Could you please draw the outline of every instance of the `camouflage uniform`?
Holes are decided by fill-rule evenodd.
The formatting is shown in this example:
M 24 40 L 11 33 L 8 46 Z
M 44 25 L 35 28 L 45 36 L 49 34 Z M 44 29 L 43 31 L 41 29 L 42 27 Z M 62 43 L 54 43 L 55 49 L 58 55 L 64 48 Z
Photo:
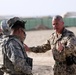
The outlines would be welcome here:
M 1 20 L 0 27 L 0 75 L 3 75 L 4 72 L 1 71 L 1 68 L 3 64 L 3 60 L 2 57 L 3 59 L 2 50 L 2 44 L 5 36 L 8 35 L 9 35 L 10 32 L 8 27 L 6 23 L 5 25 L 6 21 L 7 20 L 3 20 L 2 22 Z
M 32 75 L 32 71 L 31 68 L 26 61 L 27 56 L 28 57 L 26 53 L 25 54 L 25 49 L 22 42 L 18 40 L 20 39 L 19 38 L 15 36 L 11 36 L 13 35 L 10 36 L 5 38 L 4 42 L 2 43 L 4 43 L 2 47 L 4 47 L 1 49 L 3 49 L 4 63 L 2 70 L 9 75 Z
M 54 70 L 54 75 L 76 75 L 76 38 L 74 34 L 72 34 L 74 33 L 64 28 L 63 32 L 61 33 L 63 34 L 60 34 L 57 36 L 56 32 L 52 34 L 50 40 L 49 38 L 48 43 L 41 46 L 34 47 L 30 47 L 30 51 L 38 53 L 38 52 L 42 53 L 40 52 L 46 52 L 46 51 L 51 49 L 53 54 L 53 57 L 55 61 Z M 63 45 L 64 49 L 62 51 L 58 51 L 58 42 L 61 42 Z
M 3 35 L 4 34 L 0 33 L 0 75 L 3 75 L 4 72 L 2 72 L 1 68 L 3 64 L 3 61 L 2 56 L 3 58 L 2 51 L 2 47 Z

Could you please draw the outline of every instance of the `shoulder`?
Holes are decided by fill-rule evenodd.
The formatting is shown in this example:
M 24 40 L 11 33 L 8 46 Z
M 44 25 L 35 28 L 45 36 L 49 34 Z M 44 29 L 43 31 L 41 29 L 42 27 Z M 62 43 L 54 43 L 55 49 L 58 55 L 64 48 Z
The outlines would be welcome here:
M 75 35 L 72 31 L 65 29 L 64 31 L 64 35 L 66 35 L 70 37 L 75 36 Z
M 14 39 L 18 39 L 15 37 L 8 37 L 10 36 L 4 38 L 4 44 L 9 45 L 16 46 L 20 44 Z
M 55 38 L 56 34 L 56 32 L 53 32 L 50 37 L 51 39 Z
M 54 40 L 56 36 L 56 33 L 54 31 L 50 36 L 50 38 L 48 39 L 50 42 Z

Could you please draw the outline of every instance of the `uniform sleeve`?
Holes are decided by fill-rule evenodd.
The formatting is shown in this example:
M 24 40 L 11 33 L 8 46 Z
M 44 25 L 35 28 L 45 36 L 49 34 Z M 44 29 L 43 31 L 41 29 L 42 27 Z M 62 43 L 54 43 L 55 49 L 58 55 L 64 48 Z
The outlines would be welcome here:
M 30 47 L 30 51 L 32 52 L 39 53 L 43 53 L 51 49 L 50 41 L 48 40 L 47 39 L 47 43 L 40 46 L 34 47 Z
M 14 41 L 13 41 L 9 43 L 7 49 L 8 50 L 7 53 L 6 53 L 10 61 L 13 63 L 14 67 L 15 70 L 18 71 L 22 72 L 26 74 L 31 74 L 31 67 L 26 63 L 26 59 L 24 57 L 23 53 L 22 53 L 20 45 L 16 42 Z
M 72 37 L 69 39 L 68 39 L 67 43 L 64 47 L 65 54 L 68 55 L 69 55 L 75 52 L 76 54 L 76 37 L 74 36 Z

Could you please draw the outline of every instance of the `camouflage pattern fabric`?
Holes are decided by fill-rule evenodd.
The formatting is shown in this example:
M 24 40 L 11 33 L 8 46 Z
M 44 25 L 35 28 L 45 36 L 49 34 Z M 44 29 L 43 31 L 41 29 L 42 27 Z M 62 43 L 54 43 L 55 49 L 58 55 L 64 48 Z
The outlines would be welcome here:
M 36 53 L 37 51 L 37 53 L 46 52 L 46 51 L 51 49 L 53 54 L 53 57 L 55 61 L 54 70 L 54 75 L 76 75 L 76 66 L 75 62 L 74 64 L 72 60 L 70 59 L 72 58 L 68 58 L 68 57 L 70 57 L 73 55 L 76 56 L 76 38 L 74 34 L 72 34 L 74 33 L 64 28 L 63 32 L 61 33 L 63 34 L 58 34 L 58 37 L 55 31 L 54 33 L 53 33 L 50 38 L 47 44 L 41 45 L 43 46 L 31 47 L 30 50 L 31 51 Z M 58 42 L 61 42 L 64 48 L 62 51 L 59 51 L 58 48 Z M 70 61 L 70 60 L 72 61 L 71 62 L 67 63 L 67 59 L 66 61 L 67 57 L 68 59 Z
M 30 52 L 41 53 L 45 52 L 51 49 L 50 41 L 48 40 L 47 39 L 47 43 L 40 46 L 34 47 L 29 47 L 30 51 L 29 49 Z
M 2 50 L 2 43 L 4 39 L 3 38 L 3 34 L 1 32 L 0 37 L 0 75 L 3 75 L 4 73 L 1 69 L 1 68 L 3 64 L 3 60 L 2 57 L 3 59 Z
M 25 57 L 27 57 L 27 54 L 25 52 L 24 46 L 22 42 L 18 42 L 20 40 L 18 38 L 14 36 L 10 36 L 10 37 L 5 38 L 3 48 L 4 61 L 4 65 L 6 72 L 10 74 L 10 75 L 15 74 L 20 75 L 24 74 L 22 75 L 32 75 L 32 71 L 31 68 L 26 61 Z M 14 40 L 17 39 L 18 41 Z M 20 43 L 20 44 L 19 45 L 19 43 Z M 22 45 L 21 46 L 21 44 L 22 44 Z

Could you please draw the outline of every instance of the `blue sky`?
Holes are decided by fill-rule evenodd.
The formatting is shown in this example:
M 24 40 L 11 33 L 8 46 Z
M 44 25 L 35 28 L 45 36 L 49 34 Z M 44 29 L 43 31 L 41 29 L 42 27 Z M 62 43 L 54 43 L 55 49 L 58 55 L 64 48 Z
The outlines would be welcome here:
M 42 16 L 55 15 L 60 14 L 60 15 L 65 13 L 68 12 L 76 12 L 76 0 L 0 0 L 0 15 L 12 15 L 16 16 L 31 17 Z

